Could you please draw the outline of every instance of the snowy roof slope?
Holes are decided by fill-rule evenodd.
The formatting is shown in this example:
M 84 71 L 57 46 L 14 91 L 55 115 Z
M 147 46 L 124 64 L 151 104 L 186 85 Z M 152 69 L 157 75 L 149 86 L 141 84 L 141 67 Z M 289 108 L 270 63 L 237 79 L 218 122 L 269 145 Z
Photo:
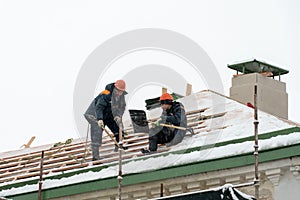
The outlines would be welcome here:
M 185 138 L 184 142 L 171 149 L 174 150 L 197 146 L 202 146 L 208 144 L 214 144 L 218 142 L 228 141 L 239 138 L 249 137 L 254 135 L 254 109 L 248 107 L 242 104 L 213 92 L 205 91 L 182 99 L 182 103 L 188 107 L 187 109 L 191 109 L 189 106 L 193 105 L 192 101 L 197 100 L 198 106 L 208 108 L 202 115 L 211 115 L 225 112 L 224 116 L 205 121 L 201 126 L 207 126 L 200 130 L 200 134 L 193 136 L 193 138 Z M 258 133 L 261 134 L 285 129 L 297 126 L 297 124 L 289 121 L 283 120 L 262 111 L 258 111 L 258 119 L 259 123 L 258 128 Z
M 123 164 L 123 174 L 142 173 L 148 171 L 208 160 L 253 152 L 253 141 L 249 139 L 254 135 L 253 114 L 254 110 L 246 106 L 216 93 L 209 91 L 203 91 L 184 98 L 180 100 L 186 108 L 186 113 L 205 108 L 203 113 L 198 112 L 188 115 L 189 124 L 193 124 L 196 135 L 191 136 L 186 136 L 181 143 L 168 149 L 165 153 L 156 154 L 128 160 Z M 94 180 L 117 176 L 119 167 L 115 164 L 112 165 L 96 172 L 90 171 L 85 172 L 57 180 L 44 180 L 43 188 L 52 188 L 81 182 Z M 294 127 L 298 127 L 298 125 L 292 122 L 278 118 L 263 112 L 258 112 L 259 122 L 259 134 L 264 135 L 272 132 L 290 129 Z M 300 143 L 300 131 L 292 131 L 286 134 L 267 137 L 259 141 L 259 150 L 263 150 L 278 147 L 287 146 Z M 33 191 L 37 191 L 37 184 L 34 184 L 12 189 L 7 189 L 0 191 L 0 196 L 5 196 Z M 159 116 L 161 112 L 160 107 L 147 114 L 152 118 Z M 3 183 L 0 187 L 7 184 Z M 143 166 L 143 168 L 137 167 L 138 166 Z M 85 168 L 93 168 L 89 166 Z M 162 146 L 161 149 L 166 148 Z

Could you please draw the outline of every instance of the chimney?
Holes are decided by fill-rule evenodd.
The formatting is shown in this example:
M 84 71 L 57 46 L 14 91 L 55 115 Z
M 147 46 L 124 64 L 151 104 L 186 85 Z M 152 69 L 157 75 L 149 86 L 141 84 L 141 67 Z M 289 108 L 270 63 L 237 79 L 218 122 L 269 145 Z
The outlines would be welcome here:
M 254 105 L 254 86 L 257 85 L 257 105 L 258 109 L 276 116 L 286 119 L 288 119 L 288 95 L 286 92 L 286 83 L 281 81 L 281 76 L 288 73 L 289 71 L 254 59 L 250 61 L 229 65 L 228 64 L 228 68 L 236 70 L 236 75 L 233 76 L 232 81 L 232 85 L 230 89 L 230 97 L 235 100 L 245 104 L 246 105 Z M 278 77 L 278 80 L 275 80 L 275 77 Z

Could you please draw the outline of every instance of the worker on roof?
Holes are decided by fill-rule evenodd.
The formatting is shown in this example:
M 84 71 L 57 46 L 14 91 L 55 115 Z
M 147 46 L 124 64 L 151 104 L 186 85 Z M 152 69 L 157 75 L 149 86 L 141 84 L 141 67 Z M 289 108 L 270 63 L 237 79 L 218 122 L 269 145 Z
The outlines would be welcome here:
M 124 80 L 118 80 L 114 83 L 106 84 L 105 90 L 100 93 L 91 103 L 84 115 L 87 120 L 91 126 L 90 131 L 91 129 L 91 140 L 92 156 L 92 160 L 100 160 L 99 149 L 102 143 L 102 133 L 106 124 L 109 128 L 114 134 L 116 141 L 119 142 L 119 128 L 123 126 L 122 121 L 122 117 L 125 110 L 126 105 L 125 100 L 125 95 L 128 93 L 124 90 L 126 89 L 126 84 Z M 115 146 L 115 152 L 119 149 Z
M 162 94 L 159 100 L 163 110 L 162 114 L 159 119 L 155 122 L 153 127 L 149 130 L 149 149 L 142 149 L 141 151 L 146 154 L 157 151 L 157 144 L 166 144 L 166 146 L 170 146 L 175 145 L 181 142 L 186 134 L 186 130 L 183 130 L 174 128 L 170 128 L 162 125 L 163 124 L 168 124 L 180 127 L 187 128 L 187 120 L 183 104 L 179 102 L 173 101 L 173 96 L 168 93 Z

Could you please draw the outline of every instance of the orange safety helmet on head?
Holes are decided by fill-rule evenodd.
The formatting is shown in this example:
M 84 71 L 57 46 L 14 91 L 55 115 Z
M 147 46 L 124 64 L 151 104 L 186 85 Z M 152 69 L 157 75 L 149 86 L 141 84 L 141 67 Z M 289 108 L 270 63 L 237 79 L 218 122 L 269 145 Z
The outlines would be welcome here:
M 124 80 L 117 80 L 114 85 L 115 85 L 116 88 L 121 91 L 125 91 L 126 87 L 126 84 Z
M 173 100 L 172 94 L 171 96 L 169 93 L 166 93 L 162 95 L 161 96 L 159 100 L 161 104 L 172 104 Z
M 160 101 L 165 100 L 172 100 L 173 102 L 173 98 L 172 95 L 169 94 L 169 93 L 165 93 L 161 95 L 160 100 Z

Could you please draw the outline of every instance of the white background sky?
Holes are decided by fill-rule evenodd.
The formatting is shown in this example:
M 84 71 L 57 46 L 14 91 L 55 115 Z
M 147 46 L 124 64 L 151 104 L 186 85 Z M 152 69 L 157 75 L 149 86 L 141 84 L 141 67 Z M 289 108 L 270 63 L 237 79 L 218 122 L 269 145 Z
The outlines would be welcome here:
M 289 97 L 289 119 L 300 123 L 299 91 L 300 65 L 299 53 L 300 49 L 300 42 L 298 38 L 300 34 L 300 1 L 294 0 L 238 1 L 240 0 L 208 1 L 159 0 L 143 1 L 139 0 L 117 1 L 10 1 L 0 0 L 0 65 L 1 69 L 0 78 L 0 88 L 1 94 L 0 113 L 0 152 L 19 148 L 23 144 L 27 142 L 32 136 L 36 136 L 33 146 L 61 141 L 78 137 L 73 120 L 73 97 L 74 85 L 79 71 L 83 63 L 92 51 L 104 42 L 114 36 L 130 30 L 142 28 L 162 28 L 178 32 L 197 42 L 208 54 L 217 68 L 223 82 L 226 96 L 228 95 L 232 76 L 235 72 L 227 68 L 227 64 L 253 58 L 267 62 L 291 71 L 281 79 L 287 83 L 287 90 Z

